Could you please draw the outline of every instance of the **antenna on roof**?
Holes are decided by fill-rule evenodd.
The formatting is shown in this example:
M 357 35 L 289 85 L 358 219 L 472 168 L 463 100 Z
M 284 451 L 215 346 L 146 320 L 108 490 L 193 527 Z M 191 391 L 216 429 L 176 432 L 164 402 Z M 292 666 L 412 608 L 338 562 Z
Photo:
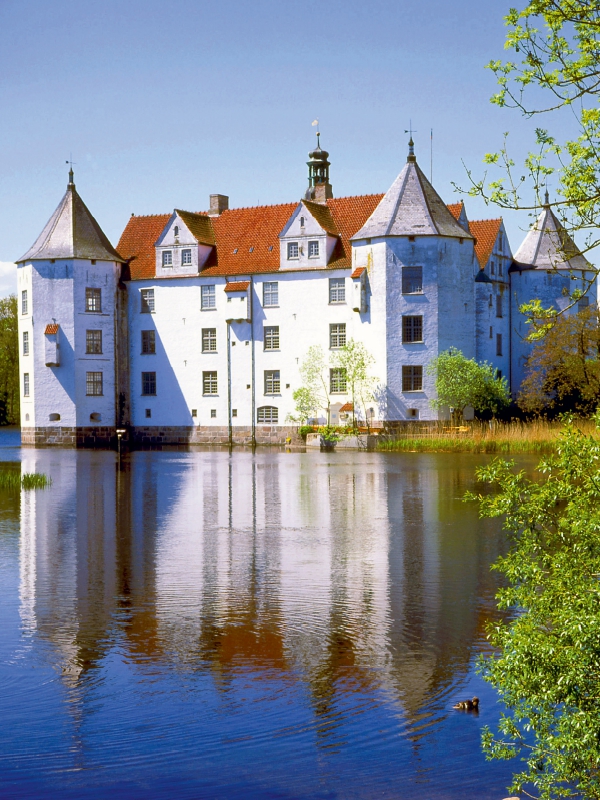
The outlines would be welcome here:
M 70 185 L 74 185 L 74 176 L 73 167 L 74 163 L 72 160 L 72 154 L 70 154 L 70 158 L 65 163 L 70 165 L 69 176 L 69 183 Z
M 433 184 L 433 130 L 431 127 L 430 138 L 430 183 Z

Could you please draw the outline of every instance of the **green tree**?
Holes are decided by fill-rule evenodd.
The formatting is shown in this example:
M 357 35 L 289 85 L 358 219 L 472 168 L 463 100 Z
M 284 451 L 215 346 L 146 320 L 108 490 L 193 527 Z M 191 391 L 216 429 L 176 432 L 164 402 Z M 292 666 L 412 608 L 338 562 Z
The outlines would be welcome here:
M 488 638 L 495 651 L 480 658 L 479 668 L 485 679 L 497 689 L 505 707 L 497 733 L 484 729 L 483 747 L 489 758 L 521 758 L 521 769 L 514 777 L 511 792 L 547 799 L 561 797 L 600 798 L 600 435 L 585 435 L 569 422 L 562 432 L 556 456 L 546 459 L 537 467 L 542 479 L 532 480 L 522 471 L 516 473 L 513 463 L 497 460 L 477 472 L 478 478 L 498 490 L 477 495 L 483 517 L 503 517 L 510 544 L 509 552 L 493 566 L 504 575 L 508 585 L 497 594 L 499 608 L 509 613 L 503 621 L 495 621 L 488 626 Z M 595 421 L 600 428 L 600 414 Z
M 508 385 L 505 378 L 498 378 L 495 369 L 487 363 L 479 363 L 472 359 L 468 359 L 457 348 L 452 348 L 441 353 L 431 361 L 427 368 L 428 373 L 435 376 L 436 396 L 430 402 L 436 410 L 446 406 L 462 417 L 465 407 L 470 406 L 479 414 L 497 414 L 509 404 L 509 394 Z
M 517 402 L 524 411 L 537 414 L 544 413 L 556 414 L 570 411 L 588 415 L 594 412 L 600 403 L 600 328 L 597 308 L 590 307 L 576 314 L 560 317 L 536 344 L 527 362 L 525 379 L 522 384 Z
M 0 424 L 18 424 L 20 412 L 19 405 L 20 392 L 19 387 L 19 371 L 18 314 L 17 299 L 16 295 L 12 295 L 7 298 L 0 299 Z
M 318 410 L 326 410 L 328 425 L 330 420 L 329 367 L 323 350 L 318 344 L 309 348 L 300 368 L 300 374 L 304 384 L 294 392 L 293 396 L 296 406 L 296 414 L 287 416 L 289 420 L 300 424 L 305 423 L 309 418 L 318 416 Z
M 353 415 L 353 427 L 356 423 L 356 410 L 357 400 L 362 405 L 365 417 L 368 425 L 369 417 L 367 413 L 366 404 L 373 399 L 373 389 L 376 379 L 368 374 L 370 366 L 376 361 L 363 344 L 350 338 L 343 347 L 333 353 L 332 360 L 332 367 L 343 369 L 346 377 L 347 387 L 349 387 L 352 399 Z

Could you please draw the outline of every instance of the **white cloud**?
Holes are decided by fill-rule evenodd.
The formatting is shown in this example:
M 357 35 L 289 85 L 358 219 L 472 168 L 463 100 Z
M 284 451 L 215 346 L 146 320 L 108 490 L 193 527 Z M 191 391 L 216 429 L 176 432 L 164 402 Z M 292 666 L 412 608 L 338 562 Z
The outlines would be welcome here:
M 6 297 L 17 292 L 17 271 L 16 264 L 9 262 L 0 261 L 0 298 Z

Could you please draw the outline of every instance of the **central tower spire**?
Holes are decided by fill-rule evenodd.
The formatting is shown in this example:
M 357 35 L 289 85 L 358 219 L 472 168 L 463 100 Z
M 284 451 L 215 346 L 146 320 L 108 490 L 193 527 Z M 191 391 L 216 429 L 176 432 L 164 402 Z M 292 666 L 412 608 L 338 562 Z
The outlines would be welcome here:
M 305 196 L 305 200 L 312 200 L 321 203 L 326 203 L 327 199 L 333 198 L 332 186 L 329 181 L 329 171 L 330 163 L 328 160 L 329 153 L 320 147 L 320 132 L 317 131 L 317 145 L 315 149 L 309 153 L 309 160 L 307 164 L 309 168 L 309 184 Z

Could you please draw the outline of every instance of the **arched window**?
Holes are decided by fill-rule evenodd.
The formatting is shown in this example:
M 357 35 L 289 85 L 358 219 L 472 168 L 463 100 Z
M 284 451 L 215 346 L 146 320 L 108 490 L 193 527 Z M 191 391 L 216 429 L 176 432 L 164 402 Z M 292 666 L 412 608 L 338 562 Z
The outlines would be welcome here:
M 174 226 L 174 236 L 176 236 L 176 238 L 179 234 L 179 228 L 176 224 L 176 226 Z
M 271 406 L 265 406 L 257 408 L 257 422 L 260 424 L 278 424 L 278 408 Z

